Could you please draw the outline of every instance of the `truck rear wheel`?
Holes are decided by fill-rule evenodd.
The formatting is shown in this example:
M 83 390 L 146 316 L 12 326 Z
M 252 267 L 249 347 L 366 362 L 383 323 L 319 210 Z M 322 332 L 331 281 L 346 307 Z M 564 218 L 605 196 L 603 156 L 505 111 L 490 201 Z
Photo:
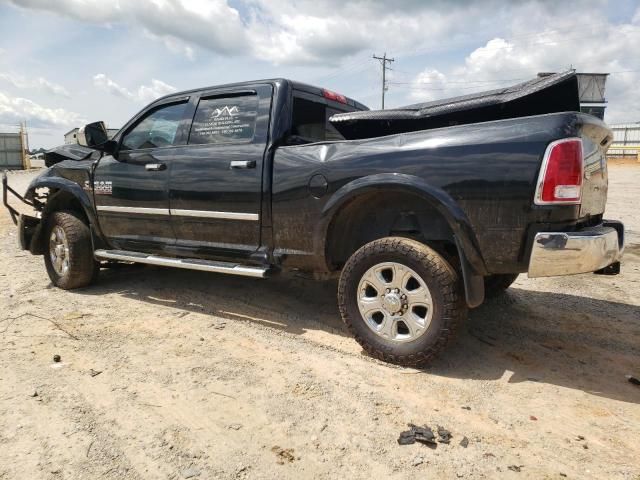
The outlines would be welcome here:
M 432 359 L 446 347 L 460 324 L 466 316 L 467 311 L 458 274 L 440 255 L 427 246 L 414 240 L 398 237 L 388 237 L 365 244 L 349 258 L 341 274 L 338 290 L 338 303 L 343 320 L 356 339 L 368 354 L 385 361 L 410 366 L 422 365 Z
M 89 228 L 74 211 L 61 211 L 52 213 L 49 219 L 46 238 L 47 244 L 45 255 L 45 263 L 48 275 L 55 286 L 64 289 L 73 289 L 87 286 L 96 278 L 99 267 L 93 256 L 91 237 Z
M 504 292 L 514 283 L 518 276 L 518 274 L 497 274 L 484 277 L 485 293 L 485 297 L 490 298 L 495 297 L 500 295 Z

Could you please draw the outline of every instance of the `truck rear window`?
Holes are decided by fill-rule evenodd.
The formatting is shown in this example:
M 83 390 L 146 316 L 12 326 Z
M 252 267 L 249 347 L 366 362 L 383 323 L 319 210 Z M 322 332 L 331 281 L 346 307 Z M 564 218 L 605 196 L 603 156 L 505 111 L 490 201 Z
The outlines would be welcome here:
M 293 103 L 292 128 L 289 144 L 300 144 L 327 141 L 344 140 L 344 137 L 331 125 L 328 120 L 334 114 L 344 112 L 323 103 L 315 102 L 307 99 L 294 96 Z
M 244 96 L 204 98 L 199 101 L 192 125 L 188 144 L 194 144 L 238 143 L 249 142 L 254 138 L 258 104 L 257 95 L 244 95 Z

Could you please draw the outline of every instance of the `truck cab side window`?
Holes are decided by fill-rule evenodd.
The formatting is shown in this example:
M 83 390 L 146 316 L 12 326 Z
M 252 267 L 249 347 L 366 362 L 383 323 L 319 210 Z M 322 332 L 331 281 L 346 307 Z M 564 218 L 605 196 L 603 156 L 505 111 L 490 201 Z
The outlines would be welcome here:
M 325 141 L 329 141 L 344 140 L 344 137 L 332 126 L 328 120 L 333 114 L 342 113 L 341 111 L 330 107 L 322 103 L 313 101 L 298 97 L 294 97 L 293 102 L 293 110 L 291 135 L 288 144 L 301 144 Z
M 143 118 L 131 129 L 123 136 L 121 147 L 124 150 L 132 150 L 170 146 L 174 144 L 178 128 L 183 116 L 187 102 L 182 103 L 167 105 L 154 110 Z
M 203 98 L 199 101 L 189 136 L 188 144 L 248 143 L 254 138 L 258 107 L 258 98 L 256 94 L 219 98 Z

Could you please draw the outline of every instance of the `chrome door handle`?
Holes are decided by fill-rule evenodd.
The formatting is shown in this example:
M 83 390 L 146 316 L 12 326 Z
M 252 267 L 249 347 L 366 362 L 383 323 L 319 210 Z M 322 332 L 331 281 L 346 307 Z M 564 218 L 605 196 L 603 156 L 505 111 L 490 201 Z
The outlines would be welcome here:
M 239 161 L 235 160 L 230 162 L 230 168 L 235 169 L 244 169 L 255 168 L 256 166 L 256 161 L 254 160 Z
M 166 165 L 162 163 L 147 163 L 149 164 L 145 164 L 145 170 L 150 171 L 161 171 L 166 169 Z

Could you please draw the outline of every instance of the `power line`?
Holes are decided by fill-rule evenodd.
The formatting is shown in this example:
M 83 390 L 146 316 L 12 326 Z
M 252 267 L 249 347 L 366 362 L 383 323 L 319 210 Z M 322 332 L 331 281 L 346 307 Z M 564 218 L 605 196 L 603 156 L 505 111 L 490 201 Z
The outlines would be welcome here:
M 373 58 L 379 60 L 381 64 L 382 70 L 382 92 L 381 105 L 381 109 L 384 110 L 385 94 L 387 89 L 386 74 L 388 68 L 387 63 L 391 63 L 395 61 L 393 58 L 387 58 L 386 51 L 382 57 L 376 56 L 374 53 Z

